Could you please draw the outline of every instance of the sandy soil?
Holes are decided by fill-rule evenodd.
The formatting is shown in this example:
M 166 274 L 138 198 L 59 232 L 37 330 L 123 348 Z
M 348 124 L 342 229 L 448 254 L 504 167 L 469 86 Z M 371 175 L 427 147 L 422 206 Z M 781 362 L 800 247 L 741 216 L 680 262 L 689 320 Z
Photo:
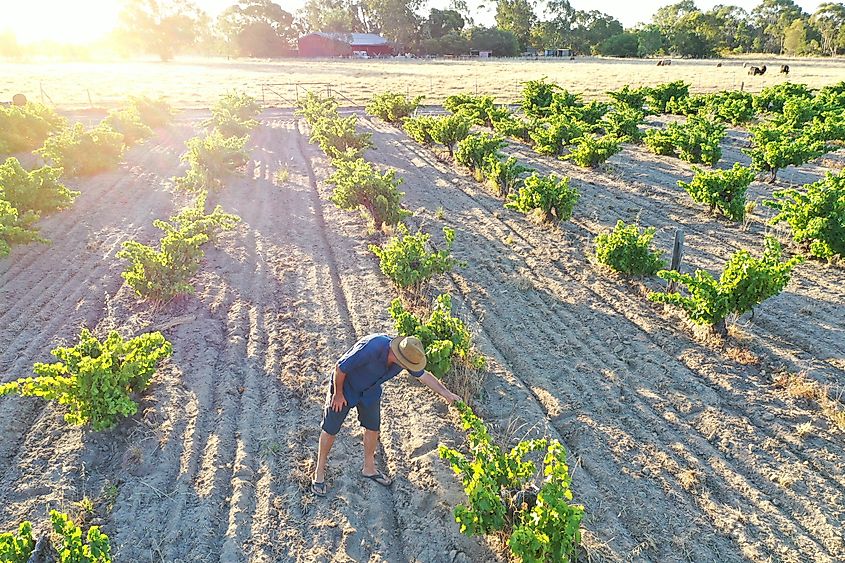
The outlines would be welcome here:
M 447 407 L 406 376 L 388 384 L 379 463 L 395 480 L 391 492 L 360 478 L 361 432 L 350 422 L 343 429 L 330 462 L 328 499 L 316 501 L 305 491 L 316 447 L 324 375 L 339 352 L 365 332 L 392 330 L 386 308 L 394 292 L 377 267 L 362 218 L 328 204 L 330 167 L 289 112 L 266 112 L 251 141 L 248 172 L 211 198 L 244 221 L 207 251 L 194 294 L 158 311 L 138 302 L 119 277 L 123 264 L 113 258 L 124 239 L 153 240 L 152 219 L 168 216 L 189 199 L 171 188 L 185 140 L 195 132 L 195 115 L 131 151 L 120 170 L 71 184 L 83 192 L 73 208 L 42 221 L 43 232 L 54 244 L 17 247 L 0 264 L 0 372 L 4 381 L 27 374 L 33 361 L 47 361 L 51 347 L 72 340 L 83 322 L 101 334 L 114 327 L 128 334 L 162 327 L 176 350 L 143 399 L 141 413 L 111 431 L 94 435 L 64 425 L 60 409 L 37 400 L 6 397 L 0 403 L 0 530 L 10 529 L 25 517 L 41 523 L 52 506 L 78 513 L 75 503 L 88 495 L 97 507 L 87 520 L 101 524 L 112 539 L 118 561 L 495 561 L 502 552 L 496 542 L 462 537 L 450 511 L 464 497 L 455 476 L 437 456 L 437 445 L 462 443 Z M 787 290 L 738 322 L 732 346 L 722 351 L 696 341 L 676 315 L 646 301 L 645 290 L 660 288 L 660 281 L 632 282 L 606 274 L 589 261 L 591 238 L 620 218 L 658 227 L 657 245 L 667 249 L 677 225 L 687 231 L 687 266 L 717 269 L 737 246 L 759 249 L 765 211 L 759 207 L 747 230 L 709 217 L 674 182 L 692 176 L 688 164 L 628 146 L 601 171 L 581 170 L 514 144 L 508 150 L 536 169 L 570 175 L 583 194 L 572 221 L 557 227 L 541 226 L 507 209 L 470 178 L 391 127 L 364 118 L 376 145 L 367 158 L 398 169 L 414 224 L 436 233 L 445 224 L 457 230 L 455 254 L 468 264 L 441 282 L 475 331 L 491 366 L 477 408 L 504 442 L 542 435 L 560 438 L 570 452 L 576 500 L 585 504 L 584 560 L 637 561 L 838 561 L 845 558 L 842 521 L 845 504 L 845 457 L 841 434 L 810 403 L 786 398 L 771 383 L 775 369 L 805 370 L 818 381 L 845 386 L 844 271 L 812 262 L 800 266 Z M 732 131 L 725 146 L 725 163 L 739 159 L 744 132 Z M 810 181 L 823 170 L 814 165 L 784 172 L 782 181 Z M 764 197 L 773 187 L 754 183 L 750 198 Z M 279 186 L 274 173 L 287 168 L 289 179 Z
M 223 59 L 181 59 L 170 63 L 135 61 L 62 63 L 38 61 L 0 62 L 0 100 L 9 100 L 17 91 L 39 101 L 43 87 L 44 100 L 63 108 L 118 107 L 128 94 L 167 95 L 173 105 L 179 107 L 206 108 L 221 94 L 234 89 L 247 92 L 273 106 L 288 107 L 307 90 L 331 91 L 343 105 L 363 105 L 376 93 L 390 90 L 425 96 L 425 104 L 440 104 L 447 95 L 465 92 L 492 93 L 502 102 L 510 102 L 520 98 L 523 81 L 545 77 L 588 98 L 604 97 L 606 91 L 626 85 L 649 85 L 681 79 L 690 83 L 694 91 L 712 91 L 743 88 L 755 92 L 788 79 L 776 72 L 780 63 L 790 64 L 789 80 L 817 88 L 845 80 L 845 62 L 841 59 L 793 59 L 770 57 L 717 60 L 674 60 L 670 67 L 657 67 L 654 60 L 580 57 L 576 60 L 544 61 L 509 59 L 484 61 L 364 60 L 268 60 L 230 61 Z M 745 64 L 768 64 L 770 72 L 761 77 L 748 77 Z M 261 84 L 274 84 L 263 90 Z

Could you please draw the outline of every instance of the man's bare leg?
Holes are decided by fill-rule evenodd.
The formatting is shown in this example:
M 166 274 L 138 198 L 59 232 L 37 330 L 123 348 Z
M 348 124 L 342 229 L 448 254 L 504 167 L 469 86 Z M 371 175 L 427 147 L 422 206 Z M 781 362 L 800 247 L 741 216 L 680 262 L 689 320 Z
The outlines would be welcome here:
M 318 454 L 318 458 L 314 476 L 314 482 L 321 483 L 325 482 L 325 474 L 328 456 L 335 440 L 335 436 L 322 431 L 320 436 Z
M 364 435 L 363 439 L 364 449 L 364 453 L 363 474 L 367 476 L 373 475 L 377 473 L 375 465 L 375 453 L 379 437 L 379 432 L 366 429 L 364 429 Z

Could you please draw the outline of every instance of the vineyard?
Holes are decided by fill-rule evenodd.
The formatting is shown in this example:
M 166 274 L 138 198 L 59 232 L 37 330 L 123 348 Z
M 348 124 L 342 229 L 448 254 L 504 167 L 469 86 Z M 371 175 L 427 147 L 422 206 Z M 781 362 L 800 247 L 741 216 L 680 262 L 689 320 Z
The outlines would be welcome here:
M 297 108 L 262 110 L 257 100 L 241 92 L 225 92 L 208 112 L 179 113 L 161 99 L 135 97 L 102 118 L 61 115 L 46 106 L 0 107 L 0 537 L 0 561 L 26 561 L 33 550 L 65 552 L 72 561 L 664 561 L 840 561 L 845 559 L 845 444 L 845 161 L 837 150 L 845 141 L 845 82 L 816 90 L 784 82 L 754 94 L 735 92 L 692 93 L 685 82 L 616 89 L 598 101 L 544 79 L 525 82 L 518 105 L 499 105 L 493 95 L 452 94 L 434 111 L 415 96 L 383 91 L 358 110 L 345 109 L 323 93 L 304 96 Z M 326 374 L 342 351 L 371 331 L 420 337 L 432 371 L 465 400 L 449 407 L 408 376 L 386 384 L 378 463 L 394 481 L 389 490 L 359 477 L 362 431 L 347 421 L 329 458 L 326 499 L 310 494 Z M 680 266 L 672 249 L 680 229 L 684 236 Z

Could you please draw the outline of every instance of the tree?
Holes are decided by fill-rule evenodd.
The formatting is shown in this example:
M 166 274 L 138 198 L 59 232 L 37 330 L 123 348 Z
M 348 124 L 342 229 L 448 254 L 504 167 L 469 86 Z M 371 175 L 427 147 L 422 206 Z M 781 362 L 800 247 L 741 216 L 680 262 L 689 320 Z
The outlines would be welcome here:
M 281 9 L 280 5 L 268 0 L 240 0 L 239 4 L 228 7 L 218 18 L 218 28 L 225 37 L 232 50 L 240 56 L 258 57 L 275 56 L 287 51 L 297 37 L 293 25 L 293 15 Z
M 623 33 L 622 24 L 612 16 L 596 10 L 588 11 L 577 10 L 574 15 L 571 33 L 573 45 L 578 52 L 591 53 L 603 41 L 615 35 Z
M 804 54 L 807 48 L 807 31 L 804 22 L 800 19 L 795 19 L 792 23 L 784 32 L 784 40 L 783 49 L 786 54 L 794 56 Z
M 637 35 L 629 32 L 624 32 L 606 39 L 598 45 L 597 50 L 598 54 L 607 56 L 618 57 L 635 57 L 638 55 L 639 43 Z
M 803 18 L 805 15 L 802 9 L 792 0 L 762 0 L 760 4 L 752 11 L 751 16 L 754 24 L 760 32 L 760 47 L 766 52 L 782 53 L 784 46 L 784 35 L 787 27 L 791 25 L 794 20 Z
M 712 21 L 716 30 L 716 40 L 715 51 L 747 52 L 751 50 L 755 31 L 749 21 L 749 16 L 745 9 L 731 5 L 715 5 L 711 11 L 705 13 Z
M 634 32 L 638 40 L 638 48 L 637 52 L 638 56 L 643 57 L 653 56 L 662 52 L 665 40 L 664 36 L 656 24 L 649 24 L 639 28 Z
M 451 9 L 440 10 L 433 7 L 425 24 L 425 28 L 430 38 L 438 39 L 450 33 L 459 32 L 465 27 L 466 22 L 459 11 Z
M 363 14 L 363 20 L 366 24 L 367 31 L 378 33 L 395 42 L 402 45 L 410 45 L 419 41 L 419 32 L 421 21 L 416 12 L 422 5 L 424 0 L 362 0 L 360 4 Z
M 202 11 L 189 0 L 125 0 L 119 16 L 119 23 L 116 35 L 127 46 L 157 55 L 164 61 L 170 60 L 179 52 L 195 44 L 197 37 L 202 35 L 202 22 L 207 21 Z
M 841 3 L 834 3 L 828 2 L 820 5 L 816 12 L 810 18 L 809 23 L 819 32 L 821 40 L 821 49 L 823 53 L 828 54 L 832 56 L 836 55 L 845 38 L 845 6 Z
M 0 57 L 13 58 L 17 58 L 21 56 L 22 52 L 21 48 L 14 33 L 10 31 L 6 32 L 0 32 Z
M 502 30 L 495 28 L 475 27 L 470 30 L 469 40 L 471 49 L 481 51 L 491 51 L 496 56 L 500 56 L 504 57 L 515 56 L 519 53 L 519 46 L 517 38 L 512 32 Z
M 307 0 L 299 13 L 299 21 L 303 31 L 310 32 L 342 32 L 346 33 L 357 32 L 369 32 L 362 19 L 359 4 L 354 0 Z
M 523 51 L 529 47 L 531 36 L 531 29 L 536 23 L 537 18 L 535 13 L 533 4 L 528 0 L 498 0 L 495 20 L 499 29 L 512 32 L 516 37 L 519 43 L 519 49 Z

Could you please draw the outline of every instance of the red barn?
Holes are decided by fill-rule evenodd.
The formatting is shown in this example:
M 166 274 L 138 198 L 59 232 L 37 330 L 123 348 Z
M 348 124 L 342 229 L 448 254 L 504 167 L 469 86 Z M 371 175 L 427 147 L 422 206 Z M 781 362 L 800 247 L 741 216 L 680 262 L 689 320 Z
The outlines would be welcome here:
M 299 55 L 303 57 L 336 57 L 340 56 L 349 57 L 353 55 L 371 57 L 389 56 L 393 54 L 393 49 L 386 39 L 376 34 L 327 32 L 315 32 L 299 38 L 298 43 Z

